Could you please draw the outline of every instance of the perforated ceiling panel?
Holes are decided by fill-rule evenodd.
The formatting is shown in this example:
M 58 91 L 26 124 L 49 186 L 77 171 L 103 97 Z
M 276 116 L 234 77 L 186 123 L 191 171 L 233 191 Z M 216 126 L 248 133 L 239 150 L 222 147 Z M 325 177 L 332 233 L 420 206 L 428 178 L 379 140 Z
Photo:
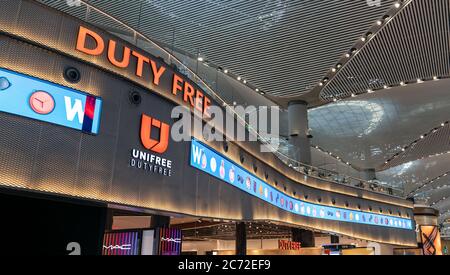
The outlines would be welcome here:
M 200 52 L 207 60 L 241 76 L 254 86 L 269 94 L 286 97 L 300 94 L 311 89 L 347 50 L 393 5 L 394 0 L 382 0 L 380 5 L 368 5 L 367 0 L 351 0 L 291 1 L 281 0 L 247 1 L 234 0 L 230 1 L 208 0 L 195 1 L 179 0 L 136 0 L 132 1 L 116 0 L 89 0 L 88 2 L 135 28 L 150 38 L 194 55 Z M 70 13 L 74 13 L 74 8 L 67 7 L 66 1 L 50 0 L 39 0 L 44 3 Z M 94 17 L 87 20 L 111 28 L 117 27 L 113 23 L 98 21 Z M 81 17 L 82 13 L 76 11 L 75 15 Z
M 349 97 L 354 94 L 366 93 L 368 89 L 381 89 L 385 86 L 397 86 L 402 82 L 417 82 L 417 79 L 431 79 L 435 76 L 444 77 L 449 76 L 450 66 L 448 59 L 450 52 L 449 36 L 450 14 L 450 3 L 446 0 L 413 0 L 407 5 L 378 32 L 366 44 L 337 74 L 324 88 L 320 95 L 323 100 L 329 101 L 334 98 L 342 98 Z

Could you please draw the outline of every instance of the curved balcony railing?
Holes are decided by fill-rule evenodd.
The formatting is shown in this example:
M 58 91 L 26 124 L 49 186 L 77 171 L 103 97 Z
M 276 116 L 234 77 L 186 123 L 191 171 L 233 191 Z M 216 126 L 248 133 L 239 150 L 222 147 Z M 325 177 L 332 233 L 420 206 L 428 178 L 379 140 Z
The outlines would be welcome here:
M 181 53 L 177 52 L 169 45 L 165 47 L 144 35 L 137 30 L 131 27 L 125 23 L 83 0 L 73 1 L 74 5 L 69 5 L 63 1 L 55 1 L 53 5 L 47 1 L 39 0 L 45 3 L 89 23 L 97 26 L 125 40 L 157 57 L 162 58 L 167 64 L 175 66 L 178 70 L 197 84 L 216 101 L 224 106 L 227 106 L 236 102 L 242 102 L 239 97 L 239 92 L 234 92 L 230 93 L 228 87 L 219 87 L 217 79 L 218 79 L 219 69 L 215 69 L 215 73 L 211 74 L 211 63 L 206 63 L 200 62 L 195 58 L 186 53 Z M 274 150 L 274 154 L 287 165 L 298 172 L 309 176 L 318 178 L 323 180 L 390 195 L 400 197 L 404 196 L 404 191 L 390 187 L 386 184 L 363 180 L 337 172 L 301 163 L 293 159 L 277 150 Z M 258 137 L 259 142 L 266 144 L 269 146 L 270 142 L 264 138 L 254 129 L 239 114 L 235 113 L 238 120 L 253 134 Z

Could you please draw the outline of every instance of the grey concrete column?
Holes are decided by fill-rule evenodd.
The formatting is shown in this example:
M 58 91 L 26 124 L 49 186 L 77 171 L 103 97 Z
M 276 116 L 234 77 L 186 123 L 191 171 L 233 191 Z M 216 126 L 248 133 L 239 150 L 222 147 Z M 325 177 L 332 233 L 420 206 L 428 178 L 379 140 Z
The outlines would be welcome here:
M 375 169 L 367 169 L 363 171 L 363 179 L 367 181 L 370 181 L 376 179 L 376 174 Z
M 293 145 L 293 149 L 291 153 L 291 157 L 302 163 L 307 164 L 311 164 L 311 155 L 310 140 L 307 135 L 309 127 L 308 122 L 308 106 L 306 102 L 300 101 L 291 101 L 288 106 L 288 116 L 289 132 L 290 144 Z

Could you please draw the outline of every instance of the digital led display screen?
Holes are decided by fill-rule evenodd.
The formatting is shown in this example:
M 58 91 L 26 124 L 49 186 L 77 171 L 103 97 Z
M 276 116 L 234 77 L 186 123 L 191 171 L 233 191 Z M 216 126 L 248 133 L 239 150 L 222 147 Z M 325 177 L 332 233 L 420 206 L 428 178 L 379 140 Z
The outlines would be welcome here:
M 299 215 L 313 218 L 338 221 L 379 226 L 411 230 L 413 225 L 411 220 L 392 216 L 375 214 L 367 212 L 350 210 L 342 208 L 332 207 L 306 202 L 292 197 L 276 189 L 233 162 L 197 140 L 193 139 L 191 144 L 190 165 L 219 179 L 237 188 L 270 204 L 289 212 Z
M 75 90 L 22 74 L 1 68 L 0 69 L 0 111 L 29 118 L 51 123 L 82 131 L 91 134 L 98 134 L 99 130 L 102 101 L 101 99 Z

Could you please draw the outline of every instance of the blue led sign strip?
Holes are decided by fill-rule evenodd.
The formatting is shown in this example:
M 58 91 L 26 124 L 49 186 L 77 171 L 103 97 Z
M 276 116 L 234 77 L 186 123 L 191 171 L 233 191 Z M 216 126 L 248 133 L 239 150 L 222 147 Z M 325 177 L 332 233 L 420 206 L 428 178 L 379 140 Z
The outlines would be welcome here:
M 311 203 L 296 199 L 276 189 L 233 162 L 219 154 L 215 151 L 197 140 L 193 139 L 191 145 L 190 165 L 219 179 L 249 194 L 286 211 L 299 215 L 313 218 L 338 221 L 387 227 L 412 230 L 412 220 L 402 218 L 359 211 L 349 210 L 341 208 L 325 206 Z

